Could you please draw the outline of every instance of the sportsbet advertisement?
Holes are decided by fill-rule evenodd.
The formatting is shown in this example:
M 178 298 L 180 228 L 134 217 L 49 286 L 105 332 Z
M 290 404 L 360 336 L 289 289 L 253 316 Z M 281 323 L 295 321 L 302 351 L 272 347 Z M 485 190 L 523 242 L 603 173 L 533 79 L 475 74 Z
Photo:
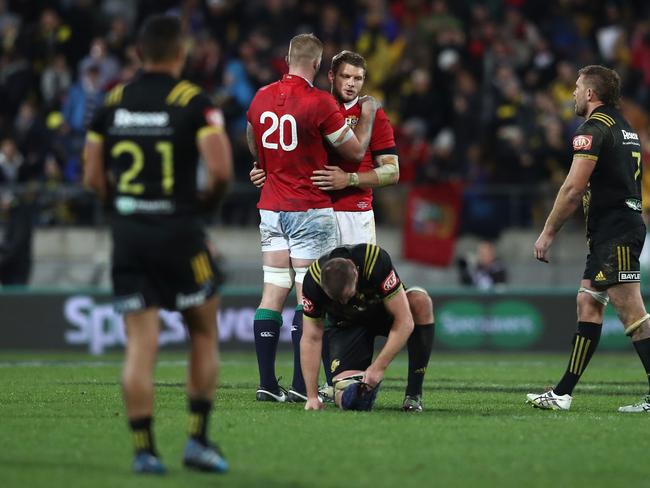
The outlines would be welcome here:
M 434 350 L 555 351 L 567 352 L 575 327 L 575 293 L 551 294 L 453 294 L 438 298 L 432 291 L 436 324 Z M 122 348 L 126 341 L 122 317 L 114 311 L 108 295 L 104 293 L 81 293 L 77 294 L 0 292 L 0 308 L 3 312 L 3 339 L 0 343 L 0 350 L 77 350 L 99 355 L 105 352 Z M 253 349 L 252 325 L 255 310 L 260 298 L 259 294 L 225 293 L 218 316 L 220 341 L 223 349 Z M 175 312 L 161 311 L 161 325 L 160 342 L 162 348 L 182 347 L 188 340 L 181 315 Z M 619 350 L 632 347 L 611 305 L 606 312 L 599 350 Z M 288 307 L 283 311 L 284 325 L 281 330 L 281 343 L 290 346 L 290 324 L 294 308 Z

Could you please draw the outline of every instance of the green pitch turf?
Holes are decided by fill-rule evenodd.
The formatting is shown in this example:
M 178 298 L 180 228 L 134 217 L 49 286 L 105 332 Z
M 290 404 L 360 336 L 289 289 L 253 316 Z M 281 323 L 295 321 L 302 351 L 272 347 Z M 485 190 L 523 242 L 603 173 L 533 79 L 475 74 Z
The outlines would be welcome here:
M 560 413 L 536 410 L 524 404 L 525 393 L 540 390 L 558 379 L 566 363 L 565 355 L 434 354 L 427 375 L 424 413 L 411 415 L 400 412 L 407 358 L 401 356 L 388 372 L 373 413 L 342 412 L 330 406 L 323 412 L 304 412 L 301 405 L 258 403 L 254 401 L 257 373 L 254 354 L 223 354 L 221 383 L 211 428 L 212 435 L 221 445 L 231 463 L 231 472 L 225 475 L 209 475 L 184 471 L 180 462 L 186 423 L 184 388 L 185 363 L 183 354 L 162 353 L 158 367 L 155 428 L 159 448 L 170 472 L 163 478 L 140 477 L 130 474 L 131 448 L 119 391 L 120 356 L 0 354 L 0 488 L 66 487 L 199 487 L 204 486 L 285 488 L 503 486 L 545 487 L 648 486 L 647 454 L 649 445 L 650 414 L 626 415 L 615 412 L 618 406 L 637 401 L 648 389 L 640 363 L 632 351 L 625 355 L 597 354 L 575 393 L 572 411 Z M 278 361 L 278 373 L 290 379 L 290 358 L 283 354 Z

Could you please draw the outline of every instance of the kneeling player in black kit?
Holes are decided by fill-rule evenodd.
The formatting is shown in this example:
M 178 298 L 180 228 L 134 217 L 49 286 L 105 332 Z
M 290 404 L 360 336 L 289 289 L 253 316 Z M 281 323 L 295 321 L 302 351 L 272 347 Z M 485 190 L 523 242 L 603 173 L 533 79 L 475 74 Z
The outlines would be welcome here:
M 303 300 L 304 320 L 301 344 L 301 358 L 308 399 L 304 409 L 317 410 L 324 407 L 318 395 L 318 377 L 323 337 L 324 319 L 327 313 L 330 328 L 328 336 L 332 371 L 336 393 L 336 402 L 342 409 L 371 410 L 386 369 L 398 352 L 407 344 L 409 360 L 407 389 L 402 409 L 409 412 L 422 412 L 422 386 L 432 347 L 434 331 L 433 303 L 425 290 L 416 287 L 405 289 L 386 251 L 373 244 L 360 244 L 355 246 L 342 246 L 321 257 L 310 266 L 303 285 Z M 373 362 L 374 340 L 378 335 L 387 337 L 386 343 Z

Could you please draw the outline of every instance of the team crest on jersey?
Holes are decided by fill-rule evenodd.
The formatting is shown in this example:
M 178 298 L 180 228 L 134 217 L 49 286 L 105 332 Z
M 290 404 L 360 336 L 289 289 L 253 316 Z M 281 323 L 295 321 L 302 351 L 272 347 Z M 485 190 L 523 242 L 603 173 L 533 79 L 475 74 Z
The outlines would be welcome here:
M 302 299 L 302 304 L 304 313 L 305 312 L 310 313 L 314 312 L 314 305 L 312 301 L 307 298 L 303 296 Z
M 214 108 L 209 108 L 204 113 L 207 124 L 214 127 L 224 127 L 224 118 L 223 113 L 220 109 Z
M 345 122 L 349 127 L 354 128 L 355 128 L 358 123 L 359 118 L 357 116 L 353 115 L 350 115 L 345 118 Z
M 391 272 L 382 283 L 382 287 L 384 291 L 389 291 L 393 289 L 397 284 L 398 283 L 398 279 L 396 274 L 394 270 L 391 271 Z
M 591 149 L 592 145 L 592 135 L 578 135 L 573 138 L 573 149 L 577 151 L 578 150 L 587 150 Z

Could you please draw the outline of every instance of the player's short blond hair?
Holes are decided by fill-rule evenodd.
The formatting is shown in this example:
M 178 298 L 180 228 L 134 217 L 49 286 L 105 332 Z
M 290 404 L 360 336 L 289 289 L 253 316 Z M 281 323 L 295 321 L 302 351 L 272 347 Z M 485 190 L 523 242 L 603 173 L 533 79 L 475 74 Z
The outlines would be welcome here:
M 296 35 L 290 42 L 288 56 L 287 60 L 290 65 L 297 65 L 310 63 L 317 59 L 319 62 L 322 57 L 323 47 L 322 43 L 313 33 Z

